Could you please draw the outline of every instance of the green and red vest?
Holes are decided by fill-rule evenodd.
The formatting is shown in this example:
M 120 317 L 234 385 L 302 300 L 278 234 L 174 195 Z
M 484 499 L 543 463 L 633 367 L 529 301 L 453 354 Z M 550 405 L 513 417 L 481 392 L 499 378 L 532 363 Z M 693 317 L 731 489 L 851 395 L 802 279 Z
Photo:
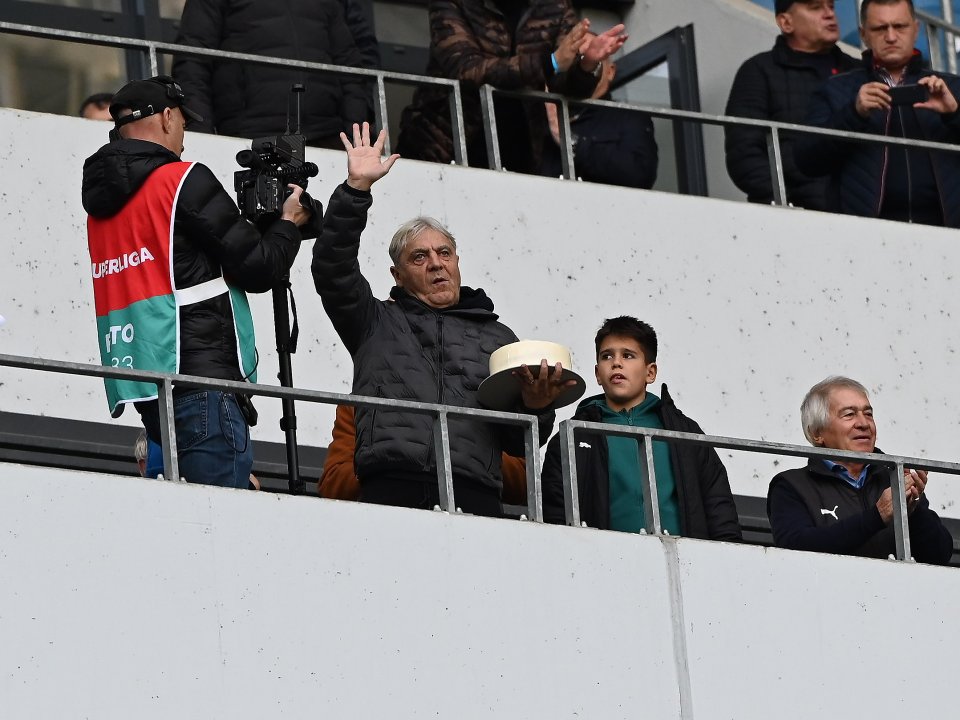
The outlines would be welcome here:
M 222 276 L 188 288 L 176 288 L 173 262 L 174 220 L 179 192 L 194 163 L 174 162 L 155 169 L 119 213 L 107 218 L 88 217 L 88 237 L 101 360 L 103 365 L 169 373 L 179 372 L 181 347 L 179 308 L 229 293 L 237 342 L 237 354 L 241 372 L 254 383 L 256 359 L 253 325 L 247 298 L 242 290 L 229 286 Z M 105 378 L 104 382 L 111 415 L 120 416 L 126 403 L 157 399 L 159 390 L 155 383 Z

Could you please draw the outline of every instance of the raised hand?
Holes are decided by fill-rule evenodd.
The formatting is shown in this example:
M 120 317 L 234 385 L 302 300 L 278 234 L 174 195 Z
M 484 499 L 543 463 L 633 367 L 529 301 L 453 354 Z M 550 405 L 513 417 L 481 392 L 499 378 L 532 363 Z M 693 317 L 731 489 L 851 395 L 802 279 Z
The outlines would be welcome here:
M 386 130 L 382 128 L 375 142 L 371 144 L 369 123 L 364 122 L 362 128 L 357 124 L 353 124 L 353 140 L 352 144 L 346 133 L 341 132 L 340 137 L 347 152 L 348 175 L 347 184 L 356 190 L 369 191 L 373 184 L 388 173 L 400 155 L 394 154 L 385 159 L 382 158 L 386 137 Z

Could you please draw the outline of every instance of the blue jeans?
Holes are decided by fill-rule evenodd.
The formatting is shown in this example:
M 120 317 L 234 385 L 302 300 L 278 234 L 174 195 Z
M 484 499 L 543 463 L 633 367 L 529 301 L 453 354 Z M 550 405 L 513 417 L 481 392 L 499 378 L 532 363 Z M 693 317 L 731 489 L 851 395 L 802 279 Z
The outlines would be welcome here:
M 196 390 L 174 397 L 174 413 L 180 474 L 187 482 L 248 489 L 253 459 L 248 427 L 234 395 L 215 391 Z M 159 419 L 157 402 L 138 404 L 149 440 L 159 445 Z M 161 455 L 148 452 L 146 477 L 154 477 L 163 472 Z

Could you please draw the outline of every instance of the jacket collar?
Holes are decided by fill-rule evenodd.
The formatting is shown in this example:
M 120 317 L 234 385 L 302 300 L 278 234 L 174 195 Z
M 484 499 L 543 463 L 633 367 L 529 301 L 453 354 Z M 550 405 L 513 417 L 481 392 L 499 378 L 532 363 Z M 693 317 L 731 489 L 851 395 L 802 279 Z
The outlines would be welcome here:
M 794 50 L 788 46 L 785 36 L 781 34 L 776 37 L 774 48 L 772 52 L 777 61 L 781 64 L 788 66 L 801 68 L 808 67 L 810 64 L 808 59 L 812 53 L 805 53 Z M 844 54 L 837 45 L 833 45 L 831 49 L 823 55 L 828 55 L 834 59 L 835 64 L 839 64 L 840 56 Z
M 915 48 L 912 56 L 905 69 L 904 77 L 911 75 L 918 75 L 927 67 L 927 63 L 921 52 Z M 863 66 L 866 71 L 872 75 L 876 75 L 879 68 L 875 63 L 873 55 L 871 50 L 865 50 L 862 54 Z

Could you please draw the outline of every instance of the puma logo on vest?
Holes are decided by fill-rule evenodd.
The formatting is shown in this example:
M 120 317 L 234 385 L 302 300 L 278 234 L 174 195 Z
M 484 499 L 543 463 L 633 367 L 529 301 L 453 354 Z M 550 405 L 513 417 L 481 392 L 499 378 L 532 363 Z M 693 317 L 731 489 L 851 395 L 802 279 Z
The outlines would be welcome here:
M 833 510 L 828 510 L 821 507 L 821 515 L 830 515 L 836 520 L 838 520 L 838 517 L 836 513 L 838 506 L 836 504 Z

